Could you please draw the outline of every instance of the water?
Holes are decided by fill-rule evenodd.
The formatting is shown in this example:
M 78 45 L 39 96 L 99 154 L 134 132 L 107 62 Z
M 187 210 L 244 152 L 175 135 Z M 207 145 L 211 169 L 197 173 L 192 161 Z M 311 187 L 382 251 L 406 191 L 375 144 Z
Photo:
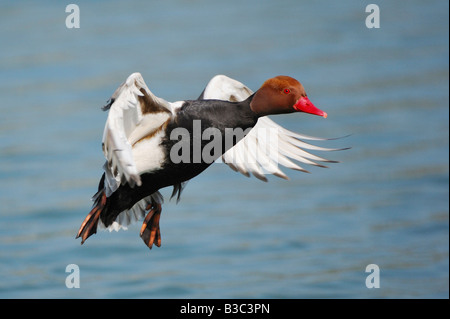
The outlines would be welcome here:
M 4 1 L 0 4 L 0 112 L 0 262 L 0 298 L 449 298 L 449 185 L 448 2 L 440 1 L 421 2 L 377 1 L 381 11 L 381 29 L 367 29 L 364 2 L 301 1 L 174 1 L 155 4 L 147 1 L 80 1 L 80 29 L 66 29 L 65 5 L 47 1 L 20 2 Z M 290 182 L 271 177 L 268 184 L 244 177 L 217 163 L 188 184 L 178 205 L 167 200 L 171 190 L 162 190 L 166 198 L 161 222 L 163 246 L 148 252 L 138 235 L 140 225 L 132 225 L 127 232 L 99 232 L 82 245 L 73 237 L 91 206 L 90 197 L 96 189 L 103 162 L 100 142 L 106 115 L 100 108 L 120 83 L 132 72 L 140 71 L 154 93 L 169 100 L 196 98 L 213 75 L 222 73 L 242 81 L 255 90 L 265 79 L 283 73 L 301 80 L 313 102 L 330 115 L 327 119 L 299 114 L 273 117 L 279 124 L 306 134 L 327 137 L 352 136 L 320 145 L 332 147 L 352 146 L 351 150 L 326 155 L 343 162 L 327 169 L 311 168 L 312 175 L 289 171 Z M 377 264 L 380 269 L 380 289 L 366 289 L 366 265 Z M 80 288 L 66 289 L 66 268 L 71 263 L 80 267 Z

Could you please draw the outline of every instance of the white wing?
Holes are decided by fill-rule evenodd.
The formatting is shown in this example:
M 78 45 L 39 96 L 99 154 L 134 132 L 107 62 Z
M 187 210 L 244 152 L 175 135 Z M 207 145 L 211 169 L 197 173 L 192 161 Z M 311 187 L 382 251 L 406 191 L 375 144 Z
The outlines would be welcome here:
M 140 73 L 133 73 L 127 79 L 114 93 L 108 103 L 103 109 L 110 111 L 105 125 L 102 144 L 104 154 L 107 160 L 104 166 L 105 176 L 104 183 L 105 193 L 108 197 L 119 188 L 121 183 L 129 183 L 132 187 L 142 185 L 140 174 L 160 168 L 163 152 L 159 147 L 159 142 L 162 137 L 164 124 L 175 114 L 177 109 L 182 106 L 184 101 L 170 103 L 154 95 L 149 89 Z M 162 204 L 163 196 L 157 191 L 134 204 L 131 208 L 120 213 L 112 224 L 108 226 L 108 230 L 118 230 L 137 220 L 141 219 L 145 216 L 147 206 L 154 202 Z M 175 184 L 172 197 L 177 194 L 177 202 L 186 183 Z M 93 196 L 94 201 L 99 196 L 100 192 Z M 99 226 L 104 226 L 100 220 Z
M 207 85 L 199 98 L 200 99 L 213 99 L 224 100 L 233 102 L 237 102 L 242 101 L 248 98 L 248 97 L 254 93 L 250 89 L 240 82 L 223 75 L 215 75 L 210 81 Z
M 140 187 L 141 181 L 138 169 L 133 156 L 132 146 L 142 138 L 158 129 L 171 115 L 173 106 L 172 104 L 162 99 L 157 97 L 149 90 L 140 73 L 133 73 L 127 79 L 114 93 L 104 110 L 110 109 L 104 131 L 102 144 L 104 154 L 107 160 L 104 166 L 106 195 L 109 196 L 119 187 L 120 183 L 128 182 L 132 187 L 136 184 Z
M 228 165 L 234 170 L 239 172 L 248 177 L 252 174 L 260 180 L 267 181 L 265 174 L 269 173 L 285 179 L 289 178 L 279 169 L 279 165 L 292 169 L 307 172 L 309 172 L 290 159 L 306 164 L 323 167 L 327 167 L 313 161 L 326 162 L 336 162 L 314 155 L 304 150 L 331 151 L 339 150 L 315 146 L 305 142 L 304 140 L 327 140 L 297 133 L 287 130 L 276 123 L 266 116 L 260 118 L 254 128 L 240 141 L 232 148 L 223 154 L 222 161 Z M 254 93 L 250 89 L 240 82 L 227 77 L 223 75 L 217 75 L 211 79 L 200 97 L 203 99 L 216 99 L 232 101 L 241 101 L 246 99 Z

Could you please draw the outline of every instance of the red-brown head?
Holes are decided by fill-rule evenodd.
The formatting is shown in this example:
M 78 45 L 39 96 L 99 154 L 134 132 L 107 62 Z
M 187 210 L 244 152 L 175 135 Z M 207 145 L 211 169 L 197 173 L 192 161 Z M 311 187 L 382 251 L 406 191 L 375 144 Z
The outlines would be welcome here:
M 286 76 L 277 76 L 264 82 L 260 89 L 255 94 L 250 104 L 251 110 L 260 116 L 263 116 L 273 114 L 281 114 L 295 112 L 303 112 L 313 114 L 327 118 L 327 113 L 315 107 L 308 98 L 302 84 L 292 77 Z

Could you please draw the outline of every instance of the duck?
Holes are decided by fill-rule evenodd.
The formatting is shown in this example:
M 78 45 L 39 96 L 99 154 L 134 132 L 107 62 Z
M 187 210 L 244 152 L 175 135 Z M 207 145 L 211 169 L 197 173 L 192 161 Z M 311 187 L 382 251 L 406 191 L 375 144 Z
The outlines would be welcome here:
M 93 205 L 91 210 L 83 221 L 76 236 L 83 243 L 100 228 L 114 230 L 127 229 L 129 224 L 141 220 L 140 237 L 148 248 L 161 246 L 160 220 L 164 199 L 159 190 L 170 186 L 174 187 L 170 199 L 176 197 L 177 203 L 188 181 L 201 173 L 213 163 L 221 161 L 235 171 L 248 177 L 252 176 L 267 182 L 267 175 L 272 175 L 285 179 L 289 179 L 279 166 L 302 172 L 308 172 L 299 163 L 321 167 L 328 167 L 323 164 L 337 162 L 313 154 L 309 151 L 334 151 L 343 149 L 319 147 L 305 141 L 327 140 L 287 130 L 270 119 L 269 115 L 296 113 L 307 113 L 327 118 L 327 113 L 316 107 L 309 99 L 302 84 L 290 76 L 280 75 L 266 80 L 256 92 L 238 81 L 223 75 L 216 75 L 208 83 L 197 99 L 169 102 L 157 96 L 149 89 L 140 73 L 133 73 L 116 90 L 103 108 L 108 114 L 103 133 L 102 148 L 106 160 L 96 194 L 92 197 Z

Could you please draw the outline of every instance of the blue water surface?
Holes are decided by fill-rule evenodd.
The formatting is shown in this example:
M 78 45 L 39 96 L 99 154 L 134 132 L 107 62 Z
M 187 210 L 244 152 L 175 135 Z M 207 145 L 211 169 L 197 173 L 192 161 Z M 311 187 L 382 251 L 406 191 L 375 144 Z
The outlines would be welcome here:
M 0 226 L 0 298 L 449 298 L 449 10 L 447 1 L 376 1 L 380 9 L 380 28 L 366 28 L 366 1 L 158 1 L 129 1 L 76 1 L 80 9 L 80 28 L 66 28 L 66 3 L 50 1 L 4 1 L 0 3 Z M 326 147 L 353 147 L 349 150 L 323 155 L 342 162 L 327 169 L 308 167 L 312 174 L 284 170 L 290 177 L 289 182 L 272 176 L 267 183 L 235 173 L 223 164 L 215 164 L 188 184 L 179 204 L 168 200 L 171 189 L 162 190 L 166 198 L 161 219 L 162 247 L 149 251 L 139 237 L 140 224 L 131 225 L 128 231 L 112 232 L 100 231 L 81 246 L 74 236 L 91 206 L 90 197 L 95 193 L 104 159 L 101 149 L 101 139 L 107 114 L 100 109 L 121 82 L 133 72 L 141 72 L 153 93 L 170 101 L 197 98 L 212 75 L 227 74 L 255 90 L 268 78 L 281 74 L 293 76 L 303 83 L 313 103 L 328 113 L 328 118 L 294 114 L 271 117 L 286 128 L 313 136 L 328 137 L 350 136 L 342 139 L 316 143 Z M 371 263 L 380 268 L 380 288 L 367 289 L 365 269 Z M 67 266 L 76 263 L 80 270 L 80 288 L 66 288 Z

